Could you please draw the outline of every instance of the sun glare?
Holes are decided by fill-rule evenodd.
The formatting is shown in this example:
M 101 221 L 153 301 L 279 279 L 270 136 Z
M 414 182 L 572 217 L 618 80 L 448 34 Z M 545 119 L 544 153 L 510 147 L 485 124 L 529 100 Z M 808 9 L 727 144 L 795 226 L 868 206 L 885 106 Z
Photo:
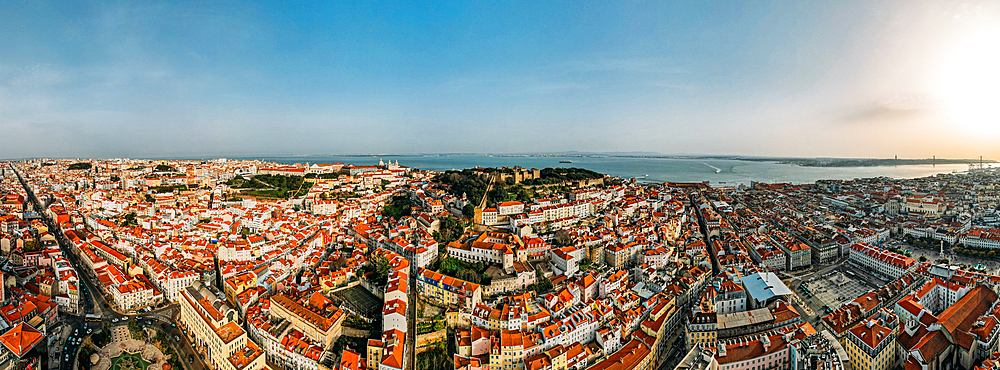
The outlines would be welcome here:
M 1000 27 L 979 31 L 954 45 L 952 51 L 946 60 L 942 71 L 939 91 L 950 119 L 958 127 L 980 134 L 1000 134 Z

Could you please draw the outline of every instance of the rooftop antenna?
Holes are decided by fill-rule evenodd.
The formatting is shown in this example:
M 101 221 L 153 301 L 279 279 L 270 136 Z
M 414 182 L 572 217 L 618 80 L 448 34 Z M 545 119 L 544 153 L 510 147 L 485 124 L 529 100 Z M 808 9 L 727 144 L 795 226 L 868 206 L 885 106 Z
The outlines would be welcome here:
M 932 167 L 936 167 L 936 156 L 932 156 Z

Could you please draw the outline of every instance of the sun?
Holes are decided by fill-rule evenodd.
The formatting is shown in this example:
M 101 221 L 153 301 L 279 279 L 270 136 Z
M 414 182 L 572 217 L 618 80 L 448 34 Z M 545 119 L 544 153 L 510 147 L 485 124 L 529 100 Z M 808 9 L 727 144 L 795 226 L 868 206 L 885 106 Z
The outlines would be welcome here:
M 939 91 L 949 118 L 957 127 L 973 133 L 995 135 L 1000 134 L 1000 27 L 981 30 L 956 43 L 946 58 L 940 78 Z

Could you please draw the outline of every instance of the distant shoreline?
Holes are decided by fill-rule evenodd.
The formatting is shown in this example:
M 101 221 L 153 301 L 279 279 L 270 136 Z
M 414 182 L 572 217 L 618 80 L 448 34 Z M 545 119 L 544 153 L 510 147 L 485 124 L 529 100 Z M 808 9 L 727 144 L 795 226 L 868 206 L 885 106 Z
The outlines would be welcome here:
M 909 159 L 845 158 L 812 158 L 778 157 L 722 156 L 676 155 L 609 153 L 588 153 L 571 152 L 565 153 L 498 154 L 484 153 L 452 153 L 422 154 L 364 154 L 342 155 L 315 155 L 315 157 L 333 156 L 346 157 L 436 157 L 459 156 L 474 156 L 504 158 L 618 158 L 653 159 L 704 160 L 730 160 L 752 162 L 765 162 L 806 167 L 834 168 L 904 166 L 913 165 L 962 165 L 981 162 L 979 159 L 947 159 L 943 158 Z M 981 163 L 999 163 L 994 160 L 983 159 Z
M 730 156 L 611 156 L 615 157 L 640 158 L 698 159 L 707 160 L 732 160 L 754 162 L 769 162 L 807 167 L 874 167 L 920 165 L 946 165 L 980 163 L 980 159 L 945 159 L 941 158 L 913 159 L 887 159 L 865 158 L 777 158 Z M 994 160 L 982 159 L 981 163 L 998 163 Z
M 947 165 L 979 163 L 981 161 L 975 160 L 951 159 L 899 159 L 874 159 L 872 160 L 844 160 L 828 162 L 813 160 L 792 161 L 784 163 L 808 167 L 878 167 L 908 165 Z M 996 161 L 990 160 L 983 160 L 982 163 L 996 163 Z
M 522 154 L 512 153 L 503 154 L 485 153 L 429 153 L 407 154 L 376 153 L 372 154 L 329 154 L 287 155 L 246 155 L 224 156 L 186 157 L 132 158 L 151 160 L 159 159 L 168 160 L 206 160 L 210 158 L 227 158 L 239 160 L 273 158 L 316 158 L 329 157 L 362 158 L 430 157 L 472 156 L 503 158 L 619 158 L 697 160 L 729 160 L 751 162 L 764 162 L 808 167 L 831 168 L 908 166 L 913 165 L 961 165 L 979 163 L 980 159 L 959 159 L 931 158 L 919 159 L 837 158 L 768 157 L 763 157 L 728 155 L 668 155 L 640 152 L 611 152 L 605 153 L 568 152 L 564 153 L 526 153 Z M 995 160 L 983 159 L 981 163 L 999 163 Z M 12 161 L 17 160 L 38 159 L 38 158 L 3 159 Z

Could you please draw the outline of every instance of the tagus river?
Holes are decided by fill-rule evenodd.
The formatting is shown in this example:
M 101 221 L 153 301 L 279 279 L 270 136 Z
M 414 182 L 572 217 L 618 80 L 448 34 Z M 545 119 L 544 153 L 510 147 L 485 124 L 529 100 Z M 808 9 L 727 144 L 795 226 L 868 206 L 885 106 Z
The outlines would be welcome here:
M 830 179 L 844 180 L 883 176 L 894 178 L 911 178 L 968 170 L 968 165 L 919 165 L 864 167 L 809 167 L 771 162 L 742 161 L 738 160 L 617 157 L 547 157 L 525 156 L 451 155 L 375 155 L 371 156 L 316 156 L 258 157 L 253 159 L 283 163 L 339 163 L 359 165 L 375 165 L 381 160 L 397 162 L 401 165 L 427 170 L 447 170 L 480 167 L 522 166 L 526 168 L 577 167 L 624 178 L 638 178 L 642 181 L 670 182 L 695 182 L 708 181 L 715 186 L 747 184 L 753 181 L 768 182 L 810 183 L 817 180 Z

